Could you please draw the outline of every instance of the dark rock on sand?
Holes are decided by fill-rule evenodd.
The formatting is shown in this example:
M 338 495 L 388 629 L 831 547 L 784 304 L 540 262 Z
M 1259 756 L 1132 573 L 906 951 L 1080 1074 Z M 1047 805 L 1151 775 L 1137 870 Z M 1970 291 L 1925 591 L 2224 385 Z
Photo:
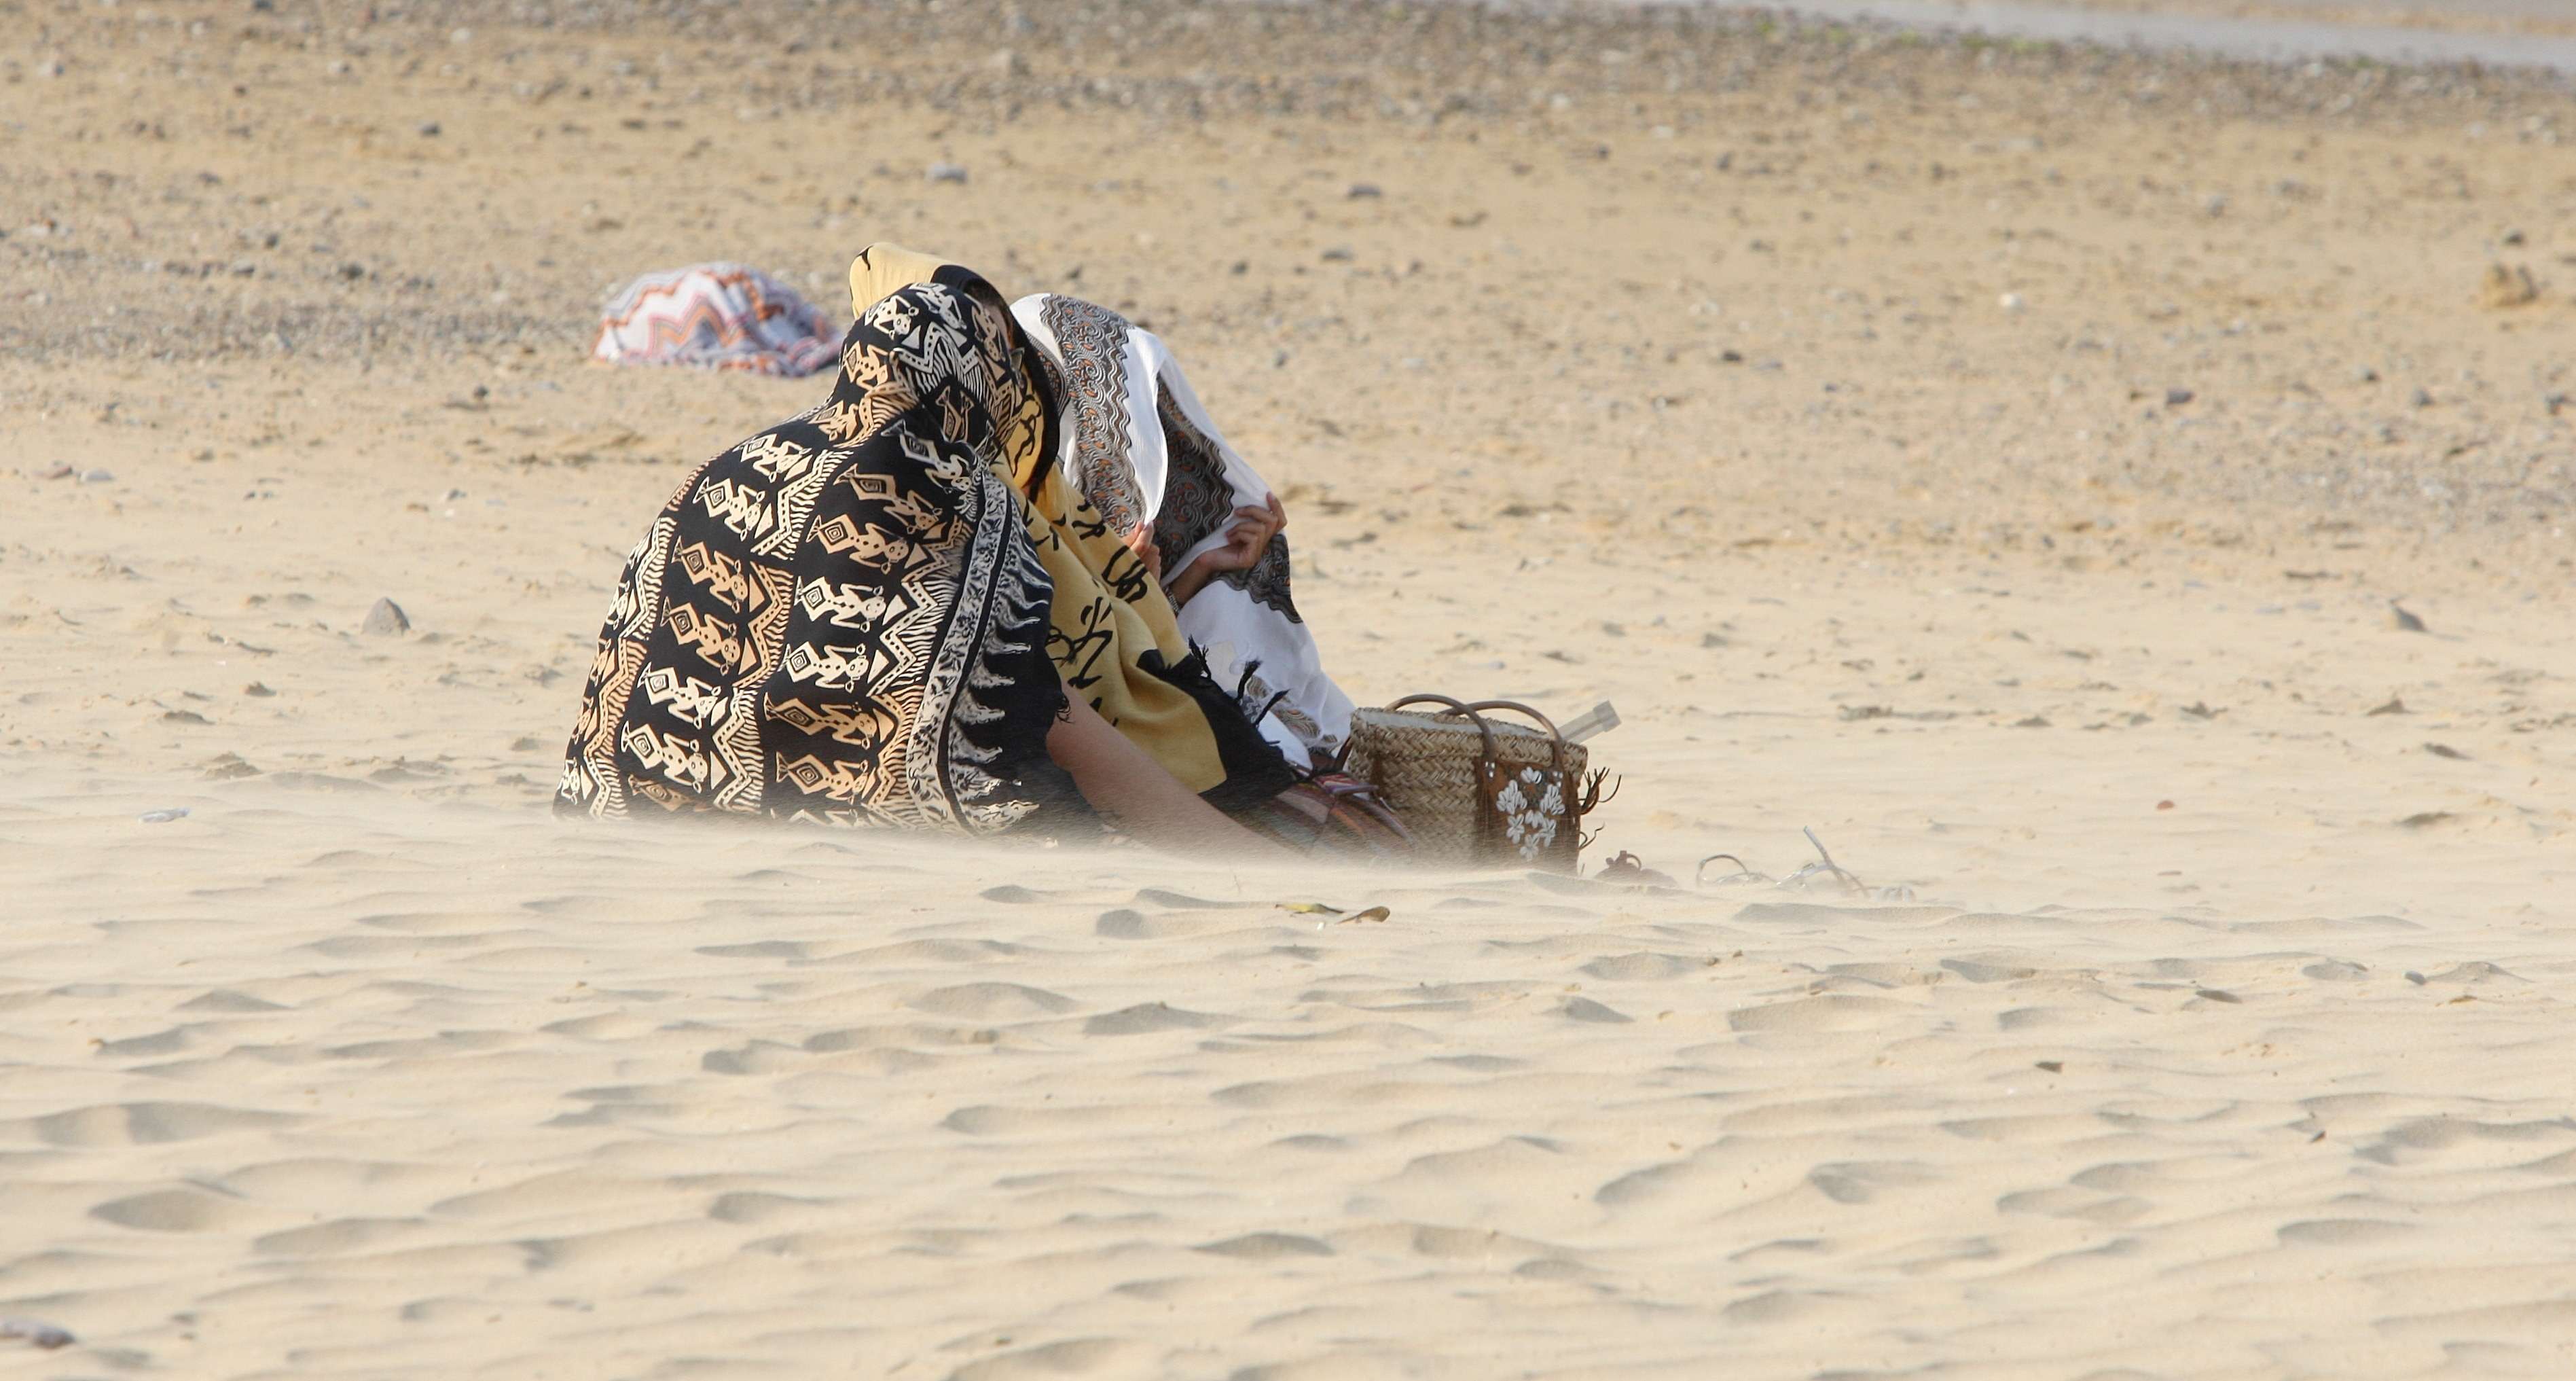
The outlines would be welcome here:
M 42 1350 L 53 1350 L 67 1346 L 75 1341 L 73 1335 L 61 1328 L 32 1319 L 0 1317 L 0 1341 L 22 1341 Z

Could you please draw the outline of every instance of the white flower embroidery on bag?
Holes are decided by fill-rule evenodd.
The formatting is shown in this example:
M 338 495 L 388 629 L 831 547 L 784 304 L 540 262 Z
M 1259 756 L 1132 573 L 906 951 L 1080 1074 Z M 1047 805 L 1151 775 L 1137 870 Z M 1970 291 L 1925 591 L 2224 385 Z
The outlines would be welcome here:
M 1494 803 L 1502 819 L 1505 836 L 1524 861 L 1536 860 L 1555 840 L 1566 805 L 1561 781 L 1535 767 L 1525 767 L 1496 793 Z

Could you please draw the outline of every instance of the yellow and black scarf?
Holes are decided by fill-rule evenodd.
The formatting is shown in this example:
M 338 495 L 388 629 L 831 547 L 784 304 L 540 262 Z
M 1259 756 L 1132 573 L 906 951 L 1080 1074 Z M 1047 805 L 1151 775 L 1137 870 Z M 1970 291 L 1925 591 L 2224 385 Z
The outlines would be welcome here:
M 1049 650 L 1072 688 L 1088 697 L 1098 712 L 1194 791 L 1209 792 L 1229 780 L 1228 758 L 1256 756 L 1227 741 L 1241 713 L 1211 712 L 1203 671 L 1194 677 L 1175 674 L 1194 660 L 1172 604 L 1141 558 L 1056 464 L 1063 387 L 1046 360 L 1021 338 L 1002 297 L 984 278 L 942 259 L 886 243 L 863 249 L 850 271 L 854 315 L 860 316 L 891 294 L 925 282 L 961 291 L 996 312 L 1013 348 L 999 354 L 1012 378 L 997 385 L 1017 412 L 1003 424 L 1005 477 L 1026 501 L 1030 535 L 1054 585 Z

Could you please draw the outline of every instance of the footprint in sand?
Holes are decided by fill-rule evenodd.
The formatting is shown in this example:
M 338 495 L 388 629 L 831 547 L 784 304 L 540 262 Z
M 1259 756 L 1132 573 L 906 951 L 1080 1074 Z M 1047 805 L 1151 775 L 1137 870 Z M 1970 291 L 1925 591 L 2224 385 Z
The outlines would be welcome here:
M 948 1381 L 1030 1381 L 1096 1372 L 1133 1373 L 1149 1372 L 1160 1354 L 1123 1340 L 1104 1338 L 1077 1338 L 1015 1351 L 964 1366 L 952 1373 Z
M 1176 1008 L 1160 1001 L 1137 1005 L 1090 1017 L 1083 1023 L 1082 1033 L 1089 1036 L 1123 1036 L 1165 1031 L 1208 1029 L 1233 1024 L 1234 1018 Z
M 139 1194 L 98 1204 L 89 1210 L 89 1217 L 140 1231 L 170 1233 L 239 1230 L 251 1222 L 274 1226 L 285 1220 L 273 1217 L 244 1202 L 189 1185 Z
M 18 1124 L 31 1130 L 37 1139 L 49 1145 L 79 1147 L 138 1146 L 195 1140 L 232 1132 L 269 1130 L 298 1124 L 303 1119 L 290 1115 L 193 1103 L 140 1102 L 87 1107 L 44 1116 Z
M 371 1249 L 410 1234 L 425 1226 L 421 1219 L 369 1218 L 347 1218 L 271 1233 L 252 1240 L 252 1250 L 262 1255 L 295 1257 L 344 1255 Z
M 1707 960 L 1656 952 L 1635 952 L 1600 958 L 1583 965 L 1579 971 L 1588 977 L 1601 981 L 1646 982 L 1671 980 L 1704 970 L 1710 965 Z
M 1204 1244 L 1194 1249 L 1208 1254 L 1251 1260 L 1275 1260 L 1288 1257 L 1324 1257 L 1336 1254 L 1331 1246 L 1312 1237 L 1274 1232 L 1259 1232 Z
M 1898 1000 L 1848 995 L 1829 995 L 1734 1010 L 1728 1017 L 1730 1027 L 1738 1032 L 1837 1033 L 1874 1030 L 1923 1010 L 1913 1004 Z
M 1072 1011 L 1083 1005 L 1073 999 L 1044 989 L 1004 982 L 979 982 L 939 988 L 907 1000 L 906 1005 L 916 1010 L 947 1016 L 987 1020 L 995 1018 L 1056 1015 Z

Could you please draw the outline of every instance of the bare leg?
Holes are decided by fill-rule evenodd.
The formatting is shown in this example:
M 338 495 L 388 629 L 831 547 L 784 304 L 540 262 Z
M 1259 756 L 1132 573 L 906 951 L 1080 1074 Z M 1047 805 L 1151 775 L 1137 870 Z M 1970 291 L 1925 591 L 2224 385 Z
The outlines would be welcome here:
M 1049 733 L 1048 755 L 1071 775 L 1085 800 L 1118 829 L 1155 848 L 1174 853 L 1291 860 L 1296 855 L 1235 823 L 1190 791 L 1106 721 L 1079 694 L 1067 690 L 1067 709 Z

